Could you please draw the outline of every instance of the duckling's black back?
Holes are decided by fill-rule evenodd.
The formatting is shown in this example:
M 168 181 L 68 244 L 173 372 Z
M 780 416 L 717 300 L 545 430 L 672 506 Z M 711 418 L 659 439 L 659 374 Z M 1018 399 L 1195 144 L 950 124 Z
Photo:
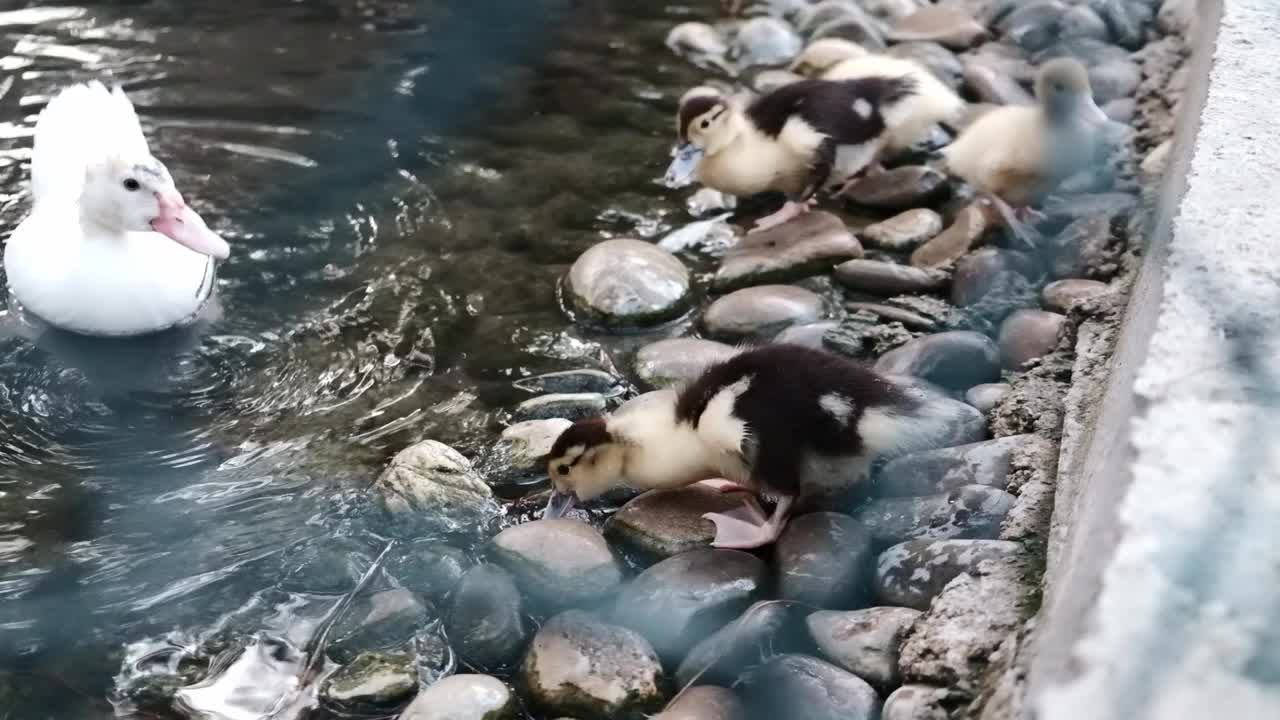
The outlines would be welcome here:
M 916 82 L 910 77 L 884 77 L 877 76 L 846 80 L 828 80 L 814 79 L 797 81 L 780 87 L 755 99 L 745 111 L 754 125 L 767 135 L 776 138 L 791 117 L 799 117 L 819 132 L 830 137 L 839 145 L 857 145 L 877 137 L 885 130 L 883 107 L 900 101 L 916 92 Z
M 898 408 L 908 411 L 916 402 L 893 383 L 864 365 L 825 351 L 790 344 L 772 344 L 752 349 L 711 367 L 679 393 L 676 410 L 677 421 L 697 425 L 716 394 L 731 388 L 737 392 L 731 415 L 747 424 L 756 452 L 755 464 L 769 484 L 788 484 L 795 475 L 796 464 L 807 451 L 826 456 L 850 456 L 862 454 L 865 445 L 856 428 L 864 412 L 870 408 Z

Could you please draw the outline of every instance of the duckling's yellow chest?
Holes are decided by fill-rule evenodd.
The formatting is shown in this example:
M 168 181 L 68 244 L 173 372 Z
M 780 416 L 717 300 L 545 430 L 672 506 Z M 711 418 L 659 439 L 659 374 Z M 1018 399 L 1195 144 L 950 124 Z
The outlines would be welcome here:
M 702 158 L 698 166 L 698 179 L 703 184 L 723 192 L 738 196 L 747 196 L 768 191 L 796 194 L 802 191 L 809 179 L 809 157 L 783 143 L 755 137 L 743 137 L 716 153 Z

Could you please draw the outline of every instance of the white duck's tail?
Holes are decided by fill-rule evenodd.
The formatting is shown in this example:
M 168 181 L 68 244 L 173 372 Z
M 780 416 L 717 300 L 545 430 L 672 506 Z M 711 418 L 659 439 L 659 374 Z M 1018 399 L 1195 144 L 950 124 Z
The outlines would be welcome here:
M 955 445 L 958 440 L 972 435 L 966 431 L 973 422 L 984 423 L 981 412 L 965 403 L 956 401 L 922 387 L 894 379 L 894 383 L 907 396 L 904 402 L 866 408 L 858 425 L 858 431 L 868 453 L 877 459 L 888 459 L 910 453 Z
M 135 111 L 131 103 L 118 86 L 110 92 L 100 81 L 68 86 L 51 100 L 41 112 L 36 122 L 31 169 L 32 194 L 35 204 L 77 200 L 83 187 L 86 167 L 113 155 L 125 158 L 144 158 L 149 156 L 149 150 Z

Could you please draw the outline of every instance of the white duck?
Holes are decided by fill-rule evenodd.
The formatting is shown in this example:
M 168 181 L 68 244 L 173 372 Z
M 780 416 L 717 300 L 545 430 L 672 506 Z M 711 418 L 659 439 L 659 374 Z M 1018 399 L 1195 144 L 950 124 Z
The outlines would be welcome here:
M 166 167 L 151 154 L 133 106 L 119 87 L 111 91 L 97 81 L 68 87 L 49 102 L 37 119 L 31 168 L 32 211 L 7 240 L 4 257 L 10 295 L 27 312 L 55 327 L 87 335 L 126 336 L 157 332 L 195 320 L 213 292 L 216 261 L 229 256 L 229 247 L 184 201 Z

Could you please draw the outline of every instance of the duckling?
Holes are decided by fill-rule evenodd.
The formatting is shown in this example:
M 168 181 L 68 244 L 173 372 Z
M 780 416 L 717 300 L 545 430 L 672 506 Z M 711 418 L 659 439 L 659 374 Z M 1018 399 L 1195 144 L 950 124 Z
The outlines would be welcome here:
M 1064 179 L 1087 168 L 1093 163 L 1100 132 L 1110 121 L 1094 101 L 1086 68 L 1074 58 L 1059 58 L 1044 64 L 1037 73 L 1035 84 L 1036 105 L 1001 106 L 980 116 L 940 153 L 945 168 L 981 192 L 1015 236 L 1032 246 L 1034 233 L 1018 216 L 1035 216 L 1028 208 L 1049 193 Z
M 670 186 L 678 186 L 694 175 L 702 184 L 732 195 L 744 196 L 776 190 L 789 196 L 783 208 L 756 223 L 752 233 L 778 225 L 808 210 L 809 204 L 832 176 L 844 180 L 862 171 L 881 150 L 886 124 L 892 121 L 898 105 L 915 91 L 912 79 L 873 77 L 846 81 L 804 80 L 781 86 L 750 101 L 704 93 L 687 94 L 677 114 L 676 126 L 679 144 L 664 181 Z
M 577 503 L 585 503 L 618 486 L 647 489 L 676 488 L 704 481 L 723 491 L 748 490 L 777 500 L 768 518 L 753 500 L 737 511 L 703 515 L 716 525 L 715 547 L 747 549 L 768 544 L 778 537 L 795 505 L 809 496 L 850 487 L 864 479 L 877 456 L 923 449 L 947 427 L 945 413 L 933 413 L 923 392 L 833 353 L 804 346 L 779 343 L 748 349 L 705 370 L 697 379 L 622 414 L 578 420 L 557 438 L 548 456 L 548 471 L 554 490 L 543 517 L 560 517 Z
M 877 53 L 869 53 L 856 43 L 838 38 L 825 38 L 810 44 L 792 64 L 791 71 L 804 75 L 829 80 L 850 80 L 874 77 L 898 78 L 909 77 L 915 82 L 915 92 L 901 103 L 899 110 L 892 115 L 884 150 L 885 154 L 901 152 L 909 149 L 926 139 L 935 125 L 954 126 L 965 114 L 969 105 L 925 66 L 913 60 Z M 877 170 L 880 166 L 878 157 L 870 169 Z

